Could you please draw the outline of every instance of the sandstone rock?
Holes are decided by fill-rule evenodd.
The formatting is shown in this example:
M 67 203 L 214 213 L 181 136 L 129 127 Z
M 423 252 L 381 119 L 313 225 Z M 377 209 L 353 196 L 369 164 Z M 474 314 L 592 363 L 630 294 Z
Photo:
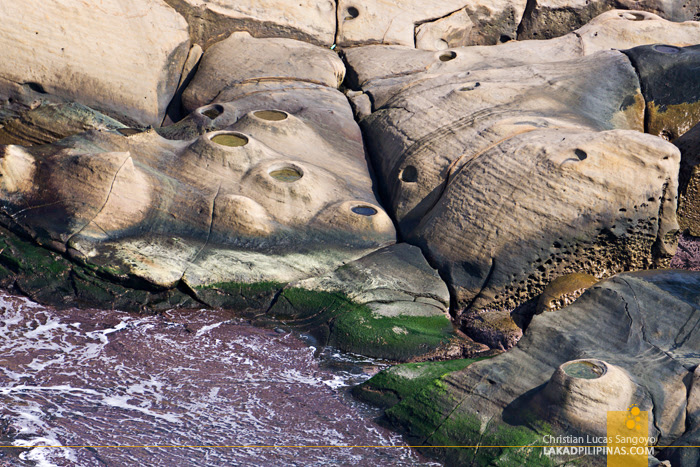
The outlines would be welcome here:
M 344 146 L 332 147 L 301 118 L 278 110 L 259 109 L 245 115 L 228 130 L 211 132 L 189 141 L 168 141 L 152 131 L 126 136 L 117 132 L 90 132 L 63 140 L 51 146 L 32 148 L 4 146 L 2 196 L 6 225 L 22 229 L 41 244 L 64 252 L 118 279 L 137 278 L 160 288 L 170 288 L 182 281 L 207 300 L 214 300 L 228 284 L 292 281 L 322 273 L 394 241 L 394 225 L 375 201 L 360 142 L 350 141 Z M 293 140 L 303 136 L 318 145 L 302 152 Z M 325 169 L 331 166 L 346 173 Z
M 614 0 L 536 0 L 530 5 L 524 15 L 518 31 L 518 39 L 548 39 L 561 36 L 571 32 L 590 21 L 594 17 L 608 10 L 615 8 L 622 8 L 636 10 L 628 13 L 619 12 L 632 21 L 643 21 L 645 15 L 640 14 L 639 10 L 652 13 L 671 21 L 678 22 L 691 21 L 700 19 L 700 3 L 696 0 L 681 2 L 670 0 L 650 0 L 646 1 Z
M 343 266 L 332 273 L 290 284 L 280 294 L 267 314 L 288 323 L 300 323 L 318 331 L 319 326 L 326 329 L 326 335 L 321 336 L 324 342 L 329 342 L 342 350 L 370 356 L 398 360 L 443 356 L 454 347 L 461 357 L 463 346 L 470 346 L 470 342 L 462 339 L 455 333 L 449 318 L 449 296 L 447 288 L 434 269 L 430 267 L 418 248 L 407 244 L 398 244 L 380 250 Z
M 526 1 L 507 2 L 500 0 L 466 2 L 462 0 L 438 1 L 410 1 L 398 3 L 386 2 L 355 2 L 351 0 L 339 0 L 338 5 L 338 30 L 337 41 L 339 45 L 344 47 L 361 44 L 394 44 L 438 50 L 448 47 L 477 44 L 493 44 L 515 38 L 517 27 L 525 7 Z
M 186 23 L 180 15 L 160 0 L 146 2 L 131 0 L 126 1 L 106 0 L 98 5 L 82 0 L 69 0 L 57 3 L 31 2 L 5 2 L 0 9 L 4 22 L 0 37 L 0 57 L 3 65 L 0 71 L 0 98 L 5 99 L 33 93 L 39 97 L 46 95 L 56 95 L 93 108 L 126 123 L 158 126 L 163 120 L 167 106 L 174 94 L 189 48 L 189 40 Z
M 700 45 L 682 48 L 663 44 L 636 47 L 624 52 L 629 56 L 639 75 L 647 107 L 645 121 L 646 132 L 672 140 L 684 134 L 700 121 Z
M 485 152 L 451 177 L 440 199 L 407 239 L 423 248 L 429 258 L 441 268 L 451 287 L 458 306 L 470 309 L 511 309 L 536 295 L 556 276 L 574 272 L 585 272 L 599 277 L 630 269 L 648 269 L 656 262 L 669 261 L 675 249 L 676 220 L 674 212 L 677 163 L 680 157 L 673 146 L 651 136 L 629 131 L 589 132 L 582 133 L 563 130 L 543 130 L 516 136 Z M 529 180 L 528 186 L 520 188 L 514 180 Z
M 126 127 L 119 122 L 80 104 L 72 103 L 68 104 L 45 104 L 33 109 L 23 112 L 16 117 L 5 121 L 0 128 L 0 144 L 7 145 L 12 144 L 26 146 L 48 144 L 69 136 L 93 129 L 114 130 Z
M 679 178 L 679 191 L 678 216 L 680 227 L 683 231 L 687 231 L 692 236 L 700 237 L 700 124 L 697 124 L 694 128 L 675 140 L 674 143 L 681 151 L 681 162 Z
M 550 311 L 555 311 L 571 304 L 586 290 L 591 286 L 598 282 L 598 279 L 589 274 L 573 273 L 556 278 L 548 284 L 539 298 L 536 310 L 537 314 Z
M 372 94 L 376 88 L 399 87 L 426 76 L 461 71 L 473 71 L 488 68 L 503 68 L 531 64 L 563 61 L 614 48 L 621 50 L 648 44 L 666 44 L 678 46 L 687 46 L 700 43 L 700 22 L 673 23 L 651 13 L 639 11 L 625 11 L 617 10 L 603 13 L 575 32 L 555 39 L 531 41 L 513 41 L 495 46 L 479 46 L 455 48 L 448 51 L 437 53 L 396 46 L 373 46 L 350 48 L 343 51 L 350 67 L 348 73 L 354 86 Z M 379 101 L 374 108 L 382 106 Z M 383 102 L 385 98 L 376 98 Z
M 613 8 L 613 2 L 609 0 L 536 0 L 529 6 L 524 15 L 518 33 L 518 40 L 539 39 L 549 39 L 565 35 L 588 23 L 592 19 L 602 13 Z
M 600 278 L 622 271 L 667 266 L 675 251 L 678 226 L 675 217 L 678 153 L 674 147 L 644 133 L 644 100 L 637 72 L 626 55 L 617 50 L 586 54 L 609 43 L 604 34 L 596 36 L 594 24 L 578 35 L 545 43 L 581 57 L 565 61 L 537 63 L 537 55 L 515 54 L 509 66 L 495 67 L 482 59 L 489 47 L 470 56 L 471 47 L 432 54 L 432 65 L 399 68 L 393 77 L 379 71 L 385 50 L 384 70 L 412 55 L 423 58 L 427 52 L 376 48 L 363 55 L 360 48 L 346 51 L 356 82 L 372 100 L 374 112 L 361 121 L 369 150 L 388 205 L 406 241 L 421 247 L 433 265 L 437 265 L 450 286 L 456 308 L 476 317 L 483 310 L 510 310 L 538 295 L 553 278 L 578 271 Z M 596 20 L 629 41 L 647 41 L 658 35 L 679 38 L 680 28 L 645 12 L 641 35 L 626 36 L 629 20 L 611 11 Z M 509 43 L 489 48 L 508 50 Z M 644 95 L 652 91 L 646 81 Z M 472 338 L 480 330 L 470 329 Z
M 164 0 L 187 19 L 192 41 L 205 48 L 236 31 L 246 31 L 256 37 L 286 37 L 329 47 L 334 42 L 336 19 L 336 5 L 332 0 L 313 1 L 305 0 L 295 2 L 271 0 Z
M 698 328 L 692 325 L 700 316 L 700 274 L 671 270 L 621 274 L 595 285 L 573 304 L 560 312 L 536 315 L 522 340 L 509 352 L 450 373 L 431 383 L 421 382 L 423 390 L 411 394 L 386 411 L 386 419 L 408 436 L 410 442 L 429 446 L 518 445 L 543 445 L 543 435 L 605 435 L 605 420 L 600 418 L 608 410 L 626 410 L 629 402 L 649 411 L 650 435 L 657 437 L 660 447 L 671 443 L 686 432 L 687 388 L 694 368 L 700 361 Z M 448 449 L 427 451 L 439 455 L 450 465 L 540 465 L 542 450 L 482 449 Z M 593 416 L 591 404 L 597 404 L 602 411 Z M 382 385 L 372 385 L 374 392 L 382 392 Z M 400 366 L 393 371 L 398 376 Z
M 344 65 L 335 52 L 292 39 L 256 39 L 246 32 L 238 32 L 209 48 L 204 55 L 195 78 L 183 94 L 184 107 L 189 111 L 216 101 L 223 101 L 221 94 L 229 88 L 248 83 L 267 82 L 287 82 L 288 85 L 297 82 L 311 83 L 336 88 L 342 83 L 345 73 Z
M 415 47 L 419 49 L 430 50 L 443 50 L 448 48 L 469 45 L 471 32 L 473 25 L 469 16 L 465 9 L 461 9 L 445 17 L 438 20 L 421 24 L 415 28 Z
M 523 334 L 521 329 L 515 322 L 507 310 L 487 310 L 476 310 L 464 313 L 460 317 L 460 327 L 465 333 L 469 337 L 478 342 L 483 343 L 493 349 L 508 350 L 518 343 Z

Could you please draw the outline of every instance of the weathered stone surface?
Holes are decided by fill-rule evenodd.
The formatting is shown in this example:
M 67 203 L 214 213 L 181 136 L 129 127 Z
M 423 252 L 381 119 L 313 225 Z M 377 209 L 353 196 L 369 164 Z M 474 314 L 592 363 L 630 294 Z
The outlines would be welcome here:
M 410 393 L 386 412 L 387 420 L 406 434 L 412 444 L 437 445 L 485 445 L 509 446 L 543 445 L 543 435 L 605 435 L 605 410 L 626 410 L 629 404 L 637 404 L 641 410 L 649 410 L 650 432 L 662 447 L 684 435 L 688 408 L 693 406 L 687 399 L 693 370 L 700 362 L 700 340 L 696 323 L 700 317 L 700 273 L 668 271 L 619 274 L 592 287 L 572 305 L 558 312 L 535 316 L 523 339 L 509 352 L 447 374 L 430 383 L 422 382 L 422 390 Z M 449 449 L 429 452 L 440 455 L 451 465 L 542 465 L 542 449 L 498 450 Z M 602 361 L 607 370 L 583 380 L 561 365 L 581 359 L 591 362 Z M 380 394 L 383 387 L 369 381 L 373 391 Z M 601 410 L 594 414 L 588 412 L 596 403 Z M 403 384 L 410 387 L 411 381 L 404 378 Z M 401 369 L 392 370 L 397 379 Z M 401 382 L 392 381 L 394 388 Z
M 337 88 L 343 81 L 345 74 L 345 67 L 335 52 L 292 39 L 256 39 L 246 32 L 238 32 L 209 48 L 204 55 L 194 79 L 184 92 L 183 101 L 185 107 L 189 112 L 215 101 L 222 102 L 222 93 L 233 87 L 250 83 L 255 85 L 259 82 L 300 82 Z
M 493 44 L 515 38 L 517 26 L 524 11 L 526 2 L 522 0 L 511 2 L 499 0 L 468 2 L 461 0 L 439 1 L 420 1 L 414 0 L 402 2 L 357 2 L 350 0 L 338 0 L 338 28 L 337 43 L 343 47 L 361 44 L 394 44 L 438 50 L 448 47 L 477 44 Z
M 649 20 L 631 21 L 609 11 L 576 35 L 548 41 L 530 43 L 537 52 L 517 54 L 496 66 L 483 59 L 512 47 L 508 44 L 492 47 L 456 49 L 432 54 L 430 66 L 406 66 L 387 77 L 392 63 L 407 63 L 410 56 L 426 57 L 426 52 L 395 48 L 352 49 L 347 51 L 355 82 L 372 98 L 374 112 L 361 121 L 374 166 L 383 186 L 385 200 L 407 242 L 420 246 L 433 265 L 437 265 L 451 289 L 455 307 L 466 312 L 464 324 L 469 335 L 491 335 L 481 310 L 510 310 L 538 295 L 550 281 L 562 275 L 581 272 L 600 278 L 622 271 L 667 266 L 675 251 L 678 226 L 675 215 L 679 153 L 673 146 L 643 133 L 645 102 L 637 73 L 627 55 L 615 50 L 587 53 L 610 45 L 610 37 L 621 37 L 624 44 L 653 41 L 655 35 L 679 39 L 681 29 L 649 13 L 640 14 Z M 555 48 L 579 58 L 552 63 Z M 629 24 L 643 24 L 640 35 L 627 35 Z M 536 63 L 543 49 L 550 53 L 543 63 Z M 484 328 L 472 327 L 483 320 Z
M 700 43 L 700 22 L 673 23 L 651 13 L 636 11 L 629 12 L 617 10 L 603 13 L 575 32 L 555 39 L 531 41 L 513 41 L 495 46 L 479 46 L 455 48 L 449 51 L 437 53 L 396 46 L 372 46 L 351 48 L 343 50 L 350 68 L 348 73 L 353 85 L 370 93 L 394 85 L 399 88 L 408 82 L 432 75 L 461 71 L 473 71 L 488 68 L 503 68 L 531 64 L 563 61 L 614 48 L 620 50 L 648 44 L 668 44 L 682 47 Z M 385 99 L 377 94 L 375 108 L 379 108 Z
M 415 28 L 415 47 L 419 49 L 430 50 L 443 50 L 448 48 L 469 45 L 471 32 L 473 27 L 473 23 L 465 9 L 461 9 L 441 19 L 421 24 Z
M 515 346 L 522 336 L 522 329 L 516 324 L 508 310 L 475 310 L 461 314 L 459 322 L 461 327 L 465 334 L 477 342 L 483 343 L 494 349 L 507 350 Z
M 573 273 L 556 278 L 549 283 L 539 298 L 536 310 L 537 314 L 550 311 L 555 311 L 571 304 L 586 290 L 591 286 L 598 282 L 598 279 L 589 274 L 579 273 Z
M 121 121 L 143 125 L 159 125 L 163 120 L 167 106 L 174 94 L 189 48 L 189 39 L 186 22 L 178 13 L 160 0 L 144 2 L 139 0 L 105 0 L 98 5 L 84 0 L 67 0 L 60 2 L 4 2 L 0 8 L 4 23 L 0 33 L 0 60 L 4 65 L 0 71 L 0 96 L 3 100 L 29 94 L 37 96 L 54 95 L 77 102 L 100 111 Z
M 118 132 L 91 132 L 65 139 L 54 145 L 34 148 L 7 146 L 3 149 L 2 201 L 7 223 L 28 232 L 36 241 L 100 268 L 116 278 L 135 277 L 159 287 L 173 287 L 181 280 L 193 289 L 212 287 L 224 283 L 288 282 L 322 273 L 394 241 L 393 223 L 375 201 L 360 141 L 348 141 L 345 146 L 332 147 L 302 119 L 287 113 L 262 109 L 246 114 L 227 131 L 212 132 L 190 141 L 169 141 L 151 131 L 126 137 Z M 302 152 L 294 149 L 293 140 L 303 135 L 319 144 Z M 329 171 L 330 166 L 347 172 Z
M 563 130 L 544 130 L 516 136 L 485 152 L 452 175 L 440 199 L 407 239 L 423 248 L 431 259 L 441 268 L 451 287 L 458 306 L 470 309 L 511 309 L 538 294 L 550 280 L 567 273 L 584 272 L 600 277 L 631 269 L 646 269 L 658 262 L 669 261 L 675 249 L 676 220 L 674 210 L 678 154 L 673 146 L 651 136 L 629 131 L 591 132 L 575 132 Z M 528 186 L 519 186 L 514 180 L 529 180 Z
M 691 21 L 700 19 L 700 1 L 692 0 L 680 2 L 673 0 L 650 0 L 644 1 L 610 0 L 536 0 L 531 3 L 524 14 L 518 33 L 518 40 L 535 39 L 549 39 L 567 34 L 585 24 L 598 15 L 613 8 L 622 8 L 636 10 L 628 13 L 619 12 L 632 21 L 644 21 L 644 15 L 639 15 L 639 10 L 653 13 L 671 21 L 678 22 Z
M 267 315 L 289 324 L 303 324 L 318 332 L 319 328 L 326 330 L 319 336 L 323 344 L 329 342 L 343 350 L 370 356 L 398 360 L 453 357 L 460 357 L 466 352 L 484 349 L 454 332 L 448 313 L 450 299 L 447 288 L 434 269 L 429 266 L 419 248 L 404 243 L 387 247 L 346 265 L 329 274 L 289 284 L 277 298 Z
M 645 129 L 648 133 L 663 137 L 668 140 L 673 140 L 687 132 L 700 121 L 700 45 L 681 48 L 662 44 L 657 45 L 636 47 L 624 52 L 629 56 L 639 75 L 646 104 Z
M 187 19 L 192 40 L 205 48 L 236 31 L 246 31 L 257 37 L 285 37 L 327 46 L 333 44 L 335 31 L 336 11 L 335 2 L 331 0 L 314 1 L 306 0 L 301 1 L 253 0 L 164 0 Z
M 678 216 L 680 227 L 683 231 L 687 231 L 692 236 L 700 237 L 700 124 L 699 124 L 672 142 L 681 150 L 681 161 L 679 177 L 679 191 Z

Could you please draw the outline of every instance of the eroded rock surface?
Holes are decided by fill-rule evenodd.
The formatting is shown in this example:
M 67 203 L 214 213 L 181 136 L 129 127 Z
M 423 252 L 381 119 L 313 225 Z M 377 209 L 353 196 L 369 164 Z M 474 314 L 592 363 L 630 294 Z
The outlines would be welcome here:
M 412 443 L 431 445 L 543 445 L 542 436 L 563 434 L 605 436 L 605 420 L 599 420 L 609 410 L 626 410 L 632 404 L 649 411 L 651 436 L 663 447 L 685 435 L 686 444 L 697 436 L 694 391 L 688 392 L 695 368 L 700 362 L 700 340 L 696 324 L 700 316 L 700 274 L 692 272 L 668 271 L 621 274 L 593 286 L 574 304 L 559 311 L 535 316 L 523 339 L 509 352 L 450 373 L 428 383 L 396 403 L 374 397 L 373 401 L 394 406 L 386 411 L 387 420 L 406 433 Z M 539 465 L 546 460 L 539 449 L 495 450 L 449 449 L 438 452 L 449 464 L 478 465 L 488 462 L 494 465 Z M 369 384 L 375 394 L 391 388 L 375 384 Z M 390 370 L 398 377 L 399 368 Z
M 499 346 L 517 340 L 517 330 L 506 317 L 495 317 L 537 296 L 551 280 L 570 273 L 587 273 L 599 278 L 619 272 L 667 265 L 675 252 L 678 227 L 675 216 L 679 151 L 663 140 L 642 133 L 655 121 L 648 118 L 653 92 L 669 94 L 661 83 L 664 69 L 672 80 L 691 81 L 689 94 L 693 94 L 694 47 L 640 46 L 624 53 L 607 49 L 617 38 L 624 45 L 645 44 L 663 38 L 686 44 L 700 33 L 697 23 L 674 24 L 649 13 L 639 13 L 640 22 L 628 19 L 629 12 L 612 11 L 602 15 L 575 34 L 549 41 L 513 43 L 490 47 L 467 47 L 436 53 L 389 47 L 356 48 L 346 51 L 355 83 L 372 99 L 373 112 L 360 121 L 390 210 L 404 239 L 420 247 L 449 283 L 457 311 L 466 311 L 462 321 L 465 331 Z M 640 80 L 636 65 L 639 60 L 646 64 Z M 659 118 L 660 126 L 672 123 L 666 114 Z M 555 49 L 570 59 L 556 62 Z M 667 54 L 679 57 L 678 61 L 667 60 Z M 500 335 L 494 323 L 504 324 Z M 387 72 L 396 63 L 398 72 Z

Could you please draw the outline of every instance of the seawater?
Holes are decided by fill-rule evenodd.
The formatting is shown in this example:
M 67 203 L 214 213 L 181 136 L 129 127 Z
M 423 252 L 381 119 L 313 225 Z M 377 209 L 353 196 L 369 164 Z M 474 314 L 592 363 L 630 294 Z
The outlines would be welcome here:
M 365 380 L 387 364 L 327 351 L 315 356 L 316 349 L 292 334 L 253 327 L 220 310 L 176 310 L 149 316 L 121 312 L 84 309 L 59 310 L 0 292 L 0 443 L 6 447 L 0 448 L 0 465 L 75 466 L 120 466 L 124 465 L 201 466 L 238 465 L 254 466 L 365 465 L 440 465 L 425 460 L 405 445 L 401 437 L 373 423 L 376 412 L 350 398 L 347 387 Z M 224 446 L 373 446 L 329 448 L 289 447 L 222 447 Z

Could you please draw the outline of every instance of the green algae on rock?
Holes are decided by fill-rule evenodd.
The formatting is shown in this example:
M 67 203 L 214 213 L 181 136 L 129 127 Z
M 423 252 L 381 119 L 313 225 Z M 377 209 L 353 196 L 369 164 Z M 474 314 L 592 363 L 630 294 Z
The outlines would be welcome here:
M 392 406 L 385 412 L 385 420 L 408 437 L 410 444 L 429 446 L 521 446 L 510 448 L 448 449 L 422 449 L 427 453 L 446 461 L 448 465 L 557 465 L 574 459 L 543 457 L 543 450 L 526 446 L 553 444 L 544 442 L 544 435 L 606 436 L 606 410 L 625 410 L 633 403 L 650 414 L 650 432 L 660 446 L 692 445 L 698 441 L 697 392 L 687 391 L 700 359 L 700 340 L 696 323 L 700 316 L 700 273 L 665 270 L 619 274 L 595 285 L 562 312 L 536 315 L 516 348 L 506 353 L 446 373 L 427 385 L 419 378 L 415 386 L 404 387 L 417 372 L 415 367 L 397 367 L 377 375 L 355 391 L 361 398 Z M 660 451 L 658 458 L 683 459 L 682 448 Z M 582 363 L 596 368 L 582 375 L 567 370 Z M 590 458 L 591 465 L 605 461 L 599 458 Z

